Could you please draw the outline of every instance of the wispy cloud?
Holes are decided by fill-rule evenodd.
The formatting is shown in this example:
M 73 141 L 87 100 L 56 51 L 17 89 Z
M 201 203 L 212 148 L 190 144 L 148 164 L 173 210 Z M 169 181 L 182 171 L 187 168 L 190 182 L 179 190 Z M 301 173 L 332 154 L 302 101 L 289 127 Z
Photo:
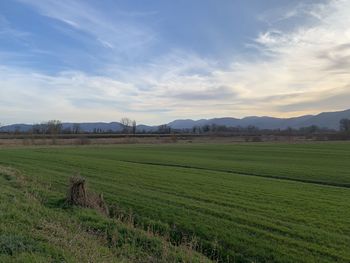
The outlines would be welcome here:
M 276 25 L 265 32 L 261 32 L 256 39 L 260 53 L 266 55 L 265 59 L 251 63 L 242 63 L 232 70 L 231 78 L 246 91 L 245 97 L 256 98 L 258 103 L 261 97 L 267 96 L 270 107 L 269 111 L 277 111 L 284 105 L 288 105 L 289 114 L 293 115 L 308 112 L 315 112 L 325 110 L 337 110 L 343 108 L 345 103 L 337 103 L 334 99 L 332 103 L 324 104 L 315 102 L 325 100 L 336 93 L 349 94 L 350 73 L 349 54 L 350 33 L 349 28 L 350 19 L 348 15 L 350 11 L 350 2 L 342 0 L 338 1 L 330 1 L 326 4 L 318 4 L 299 11 L 303 13 L 307 12 L 319 18 L 317 21 L 309 21 L 291 30 L 282 30 Z M 274 100 L 269 96 L 283 95 L 285 97 Z M 299 94 L 299 96 L 287 96 L 290 94 Z M 309 108 L 308 103 L 314 106 Z
M 338 110 L 348 107 L 346 98 L 350 98 L 350 1 L 338 0 L 322 4 L 308 5 L 306 9 L 300 7 L 289 10 L 279 18 L 274 17 L 267 31 L 259 33 L 251 43 L 258 51 L 253 58 L 241 58 L 224 67 L 217 61 L 199 55 L 194 52 L 175 49 L 145 62 L 134 65 L 122 65 L 110 60 L 101 67 L 104 73 L 100 75 L 91 75 L 78 70 L 71 70 L 49 75 L 26 69 L 5 65 L 0 68 L 1 87 L 0 92 L 0 111 L 7 116 L 5 120 L 13 122 L 18 120 L 37 121 L 53 118 L 75 121 L 82 120 L 116 120 L 127 115 L 146 123 L 160 123 L 176 118 L 196 118 L 224 116 L 268 115 L 285 116 L 314 113 L 326 110 Z M 152 29 L 131 23 L 112 23 L 97 10 L 80 1 L 46 1 L 20 0 L 38 9 L 41 14 L 63 22 L 75 30 L 86 32 L 107 49 L 126 50 L 131 53 L 136 52 L 135 45 L 141 48 L 155 37 Z M 305 15 L 315 17 L 291 28 L 280 26 L 280 21 Z
M 119 52 L 126 52 L 132 49 L 134 53 L 139 49 L 144 49 L 155 37 L 155 33 L 148 27 L 139 23 L 134 22 L 126 17 L 126 15 L 121 11 L 115 10 L 121 15 L 112 17 L 106 15 L 100 11 L 97 8 L 90 5 L 85 1 L 77 0 L 63 0 L 59 1 L 51 0 L 44 1 L 28 0 L 17 0 L 35 8 L 40 14 L 62 22 L 75 29 L 75 30 L 84 32 L 94 37 L 102 46 L 113 49 Z M 136 15 L 141 16 L 143 13 L 137 13 Z M 152 13 L 148 13 L 144 15 L 152 15 Z
M 1 86 L 0 93 L 0 110 L 5 119 L 20 119 L 38 121 L 52 118 L 69 119 L 77 120 L 79 118 L 108 120 L 106 119 L 116 119 L 112 116 L 117 112 L 129 107 L 130 98 L 135 95 L 136 91 L 133 86 L 107 78 L 101 77 L 90 77 L 81 72 L 63 72 L 57 75 L 52 76 L 36 73 L 29 70 L 25 70 L 18 68 L 12 68 L 0 67 Z
M 198 57 L 193 54 L 175 53 L 155 64 L 153 70 L 140 72 L 136 76 L 147 75 L 140 82 L 153 86 L 151 90 L 155 97 L 160 96 L 166 105 L 174 105 L 174 112 L 179 104 L 188 109 L 197 108 L 202 113 L 212 116 L 223 114 L 234 116 L 252 114 L 268 114 L 288 116 L 307 113 L 314 113 L 325 110 L 340 110 L 347 106 L 342 103 L 337 103 L 335 99 L 327 100 L 328 97 L 347 96 L 350 92 L 349 86 L 350 80 L 350 30 L 348 26 L 350 22 L 350 2 L 341 0 L 322 4 L 311 5 L 306 9 L 297 9 L 292 12 L 311 13 L 323 20 L 315 20 L 299 25 L 292 29 L 282 30 L 276 25 L 265 32 L 261 32 L 256 39 L 261 56 L 252 61 L 241 60 L 231 64 L 228 68 L 223 69 L 214 61 Z M 198 101 L 206 100 L 205 104 L 187 99 L 196 95 Z M 322 105 L 321 101 L 330 102 Z M 190 110 L 189 117 L 194 113 Z M 225 87 L 224 91 L 218 87 Z

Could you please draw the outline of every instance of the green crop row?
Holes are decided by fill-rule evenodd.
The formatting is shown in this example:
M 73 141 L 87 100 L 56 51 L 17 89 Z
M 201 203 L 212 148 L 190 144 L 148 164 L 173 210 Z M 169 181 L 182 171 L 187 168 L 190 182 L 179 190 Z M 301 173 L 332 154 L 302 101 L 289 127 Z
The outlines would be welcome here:
M 175 245 L 179 245 L 185 240 L 196 240 L 195 249 L 211 259 L 228 262 L 350 262 L 350 143 L 260 144 L 234 144 L 230 145 L 210 144 L 176 145 L 142 145 L 34 148 L 0 149 L 0 164 L 18 168 L 33 179 L 46 184 L 56 194 L 47 198 L 46 202 L 54 202 L 64 196 L 70 176 L 77 172 L 88 179 L 89 187 L 95 191 L 103 193 L 109 205 L 116 207 L 115 211 L 121 218 L 131 214 L 135 225 L 145 230 L 151 228 L 153 232 L 169 240 Z

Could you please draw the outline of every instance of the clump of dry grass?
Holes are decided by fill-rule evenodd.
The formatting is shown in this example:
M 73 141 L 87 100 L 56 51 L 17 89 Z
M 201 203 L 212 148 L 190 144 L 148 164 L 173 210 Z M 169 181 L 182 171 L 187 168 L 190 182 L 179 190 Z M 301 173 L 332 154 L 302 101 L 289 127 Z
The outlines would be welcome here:
M 78 175 L 72 176 L 70 180 L 69 188 L 67 196 L 67 200 L 66 200 L 69 205 L 73 205 L 95 209 L 103 214 L 107 215 L 109 214 L 109 210 L 107 205 L 103 198 L 103 194 L 97 194 L 93 192 L 87 190 L 86 182 L 85 178 L 81 177 L 78 173 Z

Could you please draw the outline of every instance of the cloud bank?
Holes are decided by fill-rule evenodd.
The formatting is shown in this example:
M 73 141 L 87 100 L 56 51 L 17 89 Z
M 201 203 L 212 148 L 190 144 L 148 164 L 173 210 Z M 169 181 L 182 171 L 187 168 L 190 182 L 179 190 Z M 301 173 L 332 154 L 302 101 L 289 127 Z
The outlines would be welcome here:
M 69 1 L 70 5 L 62 1 L 42 1 L 20 0 L 36 10 L 40 14 L 62 22 L 75 31 L 90 35 L 108 51 L 111 57 L 99 69 L 100 73 L 91 74 L 77 69 L 70 69 L 50 74 L 41 72 L 28 68 L 11 65 L 4 60 L 0 61 L 0 101 L 1 123 L 32 122 L 50 119 L 61 119 L 65 121 L 109 121 L 118 120 L 124 116 L 129 116 L 145 123 L 158 124 L 178 118 L 205 118 L 227 116 L 240 117 L 250 115 L 269 115 L 286 117 L 349 108 L 350 90 L 350 2 L 345 0 L 330 1 L 325 4 L 314 4 L 304 8 L 294 8 L 278 18 L 266 15 L 262 18 L 269 26 L 268 30 L 257 34 L 255 39 L 251 39 L 246 43 L 249 49 L 254 49 L 254 55 L 247 58 L 243 56 L 223 66 L 220 62 L 199 55 L 193 51 L 173 49 L 161 55 L 133 65 L 121 65 L 116 57 L 121 53 L 135 53 L 141 54 L 160 37 L 151 28 L 122 19 L 111 21 L 98 11 L 79 1 Z M 289 20 L 300 16 L 308 18 L 301 23 L 287 29 L 281 25 Z M 1 32 L 11 32 L 16 38 L 16 31 L 3 21 Z M 0 58 L 11 55 L 0 52 Z M 22 39 L 25 34 L 19 34 Z

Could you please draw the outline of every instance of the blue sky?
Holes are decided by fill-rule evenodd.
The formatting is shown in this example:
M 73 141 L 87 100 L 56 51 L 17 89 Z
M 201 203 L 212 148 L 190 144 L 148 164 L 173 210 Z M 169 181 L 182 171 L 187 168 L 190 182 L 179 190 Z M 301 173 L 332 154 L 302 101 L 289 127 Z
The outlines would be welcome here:
M 158 124 L 181 118 L 241 117 L 252 115 L 269 115 L 284 117 L 349 108 L 350 37 L 349 24 L 350 3 L 346 0 L 316 1 L 252 0 L 248 1 L 220 0 L 139 1 L 91 0 L 9 0 L 0 2 L 0 122 L 5 124 L 19 122 L 33 123 L 51 119 L 60 119 L 64 121 L 116 121 L 126 116 L 148 124 Z

